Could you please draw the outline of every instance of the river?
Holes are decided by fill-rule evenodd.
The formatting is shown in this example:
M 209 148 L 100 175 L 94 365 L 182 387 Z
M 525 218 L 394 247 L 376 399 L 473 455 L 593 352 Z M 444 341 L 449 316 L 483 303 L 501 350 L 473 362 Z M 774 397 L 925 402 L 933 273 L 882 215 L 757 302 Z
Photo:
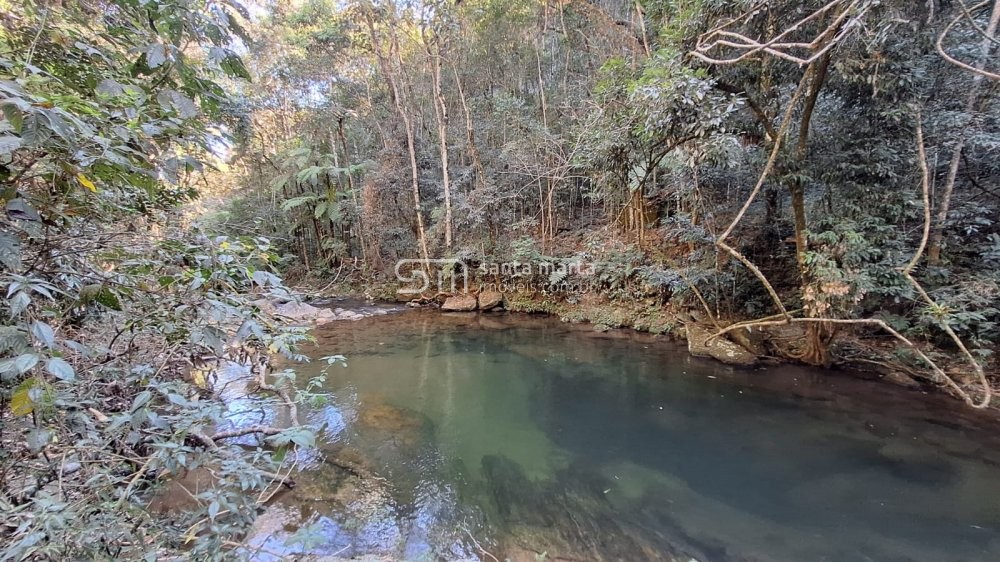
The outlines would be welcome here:
M 310 422 L 324 425 L 319 448 L 299 454 L 298 487 L 276 499 L 251 538 L 258 560 L 274 560 L 278 554 L 303 553 L 329 557 L 422 560 L 512 560 L 876 561 L 1000 561 L 1000 425 L 992 416 L 971 413 L 949 399 L 832 372 L 782 366 L 743 371 L 693 357 L 671 340 L 622 330 L 602 333 L 549 318 L 507 314 L 447 314 L 409 309 L 353 322 L 338 322 L 316 329 L 317 344 L 305 350 L 316 360 L 300 368 L 300 383 L 325 371 L 324 396 L 306 414 Z M 326 456 L 348 459 L 379 476 L 365 482 L 324 461 Z M 347 367 L 317 360 L 332 353 L 347 356 Z

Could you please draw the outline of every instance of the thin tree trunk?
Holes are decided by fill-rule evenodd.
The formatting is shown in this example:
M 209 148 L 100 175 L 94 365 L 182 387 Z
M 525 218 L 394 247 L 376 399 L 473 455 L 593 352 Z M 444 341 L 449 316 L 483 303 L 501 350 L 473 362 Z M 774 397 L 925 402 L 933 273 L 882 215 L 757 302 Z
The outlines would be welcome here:
M 636 12 L 640 30 L 642 37 L 642 44 L 647 58 L 651 57 L 651 52 L 646 34 L 645 17 L 645 13 L 641 6 L 640 1 L 635 1 L 635 10 Z
M 416 159 L 413 127 L 409 117 L 401 105 L 398 105 L 397 109 L 402 117 L 406 131 L 407 147 L 410 162 L 411 182 L 414 204 L 414 210 L 417 222 L 417 230 L 418 240 L 422 256 L 425 261 L 429 260 L 429 254 L 427 244 L 424 224 L 421 207 L 421 200 L 419 188 L 419 173 Z
M 825 81 L 831 58 L 827 53 L 817 61 L 809 70 L 812 74 L 810 89 L 804 103 L 795 153 L 794 169 L 799 172 L 808 154 L 808 140 L 811 121 L 819 94 Z M 808 249 L 808 242 L 806 238 L 807 224 L 804 197 L 804 183 L 798 178 L 794 178 L 789 186 L 791 195 L 795 229 L 796 259 L 800 276 L 805 277 L 805 255 Z
M 413 126 L 405 107 L 395 75 L 390 69 L 386 56 L 382 52 L 380 36 L 375 30 L 370 10 L 365 10 L 365 16 L 376 57 L 390 87 L 395 108 L 404 124 L 406 137 L 406 141 L 411 171 L 412 190 L 414 201 L 414 208 L 417 224 L 417 238 L 426 270 L 429 257 L 421 208 L 421 202 L 419 188 L 419 173 L 416 159 Z M 391 24 L 392 33 L 390 49 L 390 55 L 395 54 L 397 59 L 394 64 L 402 65 L 394 24 Z
M 470 157 L 472 161 L 475 172 L 476 180 L 480 187 L 485 187 L 485 172 L 475 139 L 473 123 L 470 109 L 467 104 L 461 81 L 456 67 L 452 65 L 453 74 L 454 73 L 459 95 L 465 118 L 468 149 Z
M 432 60 L 433 71 L 432 76 L 432 84 L 435 101 L 435 115 L 437 119 L 437 125 L 439 140 L 439 149 L 441 161 L 442 179 L 445 201 L 445 244 L 448 249 L 452 248 L 453 230 L 451 194 L 448 164 L 449 157 L 447 143 L 448 117 L 446 101 L 441 86 L 441 49 L 440 38 L 436 37 L 432 41 L 437 52 L 432 52 L 431 45 L 427 45 L 427 51 Z
M 329 265 L 332 265 L 332 261 L 326 251 L 323 245 L 323 237 L 321 233 L 321 228 L 314 214 L 311 223 L 312 221 L 314 235 L 316 240 L 317 250 L 317 257 L 324 261 Z
M 325 214 L 326 218 L 321 224 L 325 225 L 325 232 L 330 239 L 336 239 L 336 231 L 334 223 L 330 216 L 330 209 L 337 197 L 337 185 L 341 182 L 331 182 L 330 173 L 324 174 L 324 182 L 326 189 L 326 200 L 327 208 Z M 330 134 L 330 141 L 331 153 L 334 159 L 334 167 L 339 168 L 338 156 L 332 133 Z M 341 232 L 341 238 L 345 243 L 349 256 L 350 252 L 350 239 L 346 237 Z M 327 250 L 326 253 L 329 264 L 332 266 L 334 259 L 333 253 Z M 321 241 L 321 248 L 325 250 Z
M 347 145 L 343 119 L 338 120 L 338 135 L 344 156 L 344 165 L 347 171 L 346 175 L 349 189 L 351 193 L 352 199 L 358 214 L 358 237 L 363 263 L 367 263 L 367 250 L 366 227 L 362 214 L 362 210 L 351 169 L 351 164 L 350 153 Z M 333 147 L 334 155 L 337 148 Z
M 379 136 L 382 142 L 383 149 L 389 149 L 389 140 L 382 127 L 380 120 L 376 118 L 374 121 L 378 130 Z M 375 108 L 374 102 L 371 95 L 371 86 L 369 80 L 366 78 L 364 82 L 366 89 L 366 98 L 368 103 L 368 107 L 372 114 L 375 114 L 374 108 Z
M 819 94 L 827 76 L 831 55 L 827 53 L 807 68 L 806 72 L 811 74 L 809 89 L 804 103 L 792 168 L 794 172 L 799 173 L 808 155 L 808 144 L 811 121 Z M 803 292 L 809 282 L 805 260 L 808 244 L 806 236 L 807 222 L 805 207 L 805 186 L 799 177 L 794 177 L 789 185 L 794 222 L 797 269 L 799 273 Z M 807 324 L 805 344 L 799 360 L 811 365 L 827 365 L 829 361 L 829 345 L 834 335 L 834 328 L 826 323 L 815 322 Z
M 541 177 L 537 179 L 539 207 L 539 229 L 541 237 L 543 251 L 545 250 L 546 234 L 547 230 L 546 221 L 546 212 L 544 192 Z
M 959 130 L 957 142 L 952 152 L 947 178 L 937 208 L 937 213 L 927 252 L 928 264 L 937 265 L 941 263 L 941 251 L 947 219 L 965 144 L 967 140 L 965 135 L 966 127 Z M 997 30 L 1000 25 L 1000 0 L 995 0 L 991 16 L 980 47 L 980 56 L 975 66 L 978 70 L 982 70 L 989 58 Z M 983 76 L 976 74 L 973 78 L 973 82 L 966 99 L 964 110 L 967 115 L 974 111 L 981 87 Z
M 540 41 L 536 43 L 536 52 L 535 50 L 536 59 L 537 79 L 539 91 L 541 109 L 543 126 L 547 129 L 547 106 L 543 78 L 541 64 L 542 43 Z
M 551 178 L 547 178 L 548 190 L 547 195 L 548 217 L 548 223 L 550 240 L 554 240 L 556 232 L 556 223 L 554 209 L 553 198 L 555 186 L 555 181 Z
M 290 233 L 294 240 L 298 242 L 301 254 L 300 255 L 306 268 L 307 272 L 311 270 L 308 252 L 306 244 L 306 232 L 300 223 L 296 223 L 296 225 Z M 283 185 L 283 190 L 286 200 L 294 198 L 297 194 L 296 188 L 298 183 L 293 181 L 292 187 L 287 184 Z

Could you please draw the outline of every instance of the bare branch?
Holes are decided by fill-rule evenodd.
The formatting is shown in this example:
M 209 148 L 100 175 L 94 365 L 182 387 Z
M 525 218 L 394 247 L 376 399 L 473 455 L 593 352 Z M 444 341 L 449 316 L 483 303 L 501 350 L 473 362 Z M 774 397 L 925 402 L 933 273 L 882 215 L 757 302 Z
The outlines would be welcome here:
M 249 427 L 225 431 L 217 432 L 209 437 L 213 442 L 225 439 L 244 436 L 251 434 L 261 434 L 267 436 L 277 435 L 283 431 L 282 429 L 265 426 L 253 426 Z
M 716 241 L 716 246 L 724 250 L 743 264 L 761 281 L 777 308 L 786 319 L 791 318 L 776 291 L 766 277 L 757 266 L 735 249 L 727 244 L 726 240 L 742 219 L 761 190 L 774 167 L 782 145 L 782 140 L 788 131 L 794 111 L 808 81 L 809 74 L 808 70 L 804 75 L 789 102 L 777 132 L 769 158 L 754 188 L 742 207 L 728 227 L 719 237 Z
M 988 58 L 991 45 L 999 43 L 994 36 L 1000 19 L 1000 0 L 993 0 L 994 6 L 988 27 L 984 30 L 974 23 L 972 12 L 987 6 L 991 3 L 987 0 L 967 9 L 964 3 L 960 2 L 963 12 L 949 23 L 939 36 L 935 44 L 937 51 L 945 60 L 954 65 L 971 72 L 978 76 L 1000 81 L 1000 74 L 985 70 L 985 63 Z M 980 59 L 974 66 L 958 60 L 947 53 L 944 47 L 944 41 L 951 31 L 962 21 L 968 21 L 976 31 L 983 36 Z
M 863 0 L 834 0 L 795 23 L 768 41 L 759 42 L 743 34 L 728 30 L 731 26 L 744 23 L 753 18 L 760 10 L 759 6 L 739 17 L 700 36 L 692 55 L 710 64 L 728 65 L 740 62 L 760 53 L 765 53 L 803 66 L 810 65 L 832 49 L 859 26 L 859 23 L 873 3 Z M 837 9 L 840 9 L 829 25 L 813 39 L 807 42 L 801 41 L 785 41 L 788 37 L 808 24 Z M 710 54 L 714 51 L 727 48 L 736 50 L 739 54 L 728 57 Z M 807 55 L 795 55 L 792 51 L 806 51 Z

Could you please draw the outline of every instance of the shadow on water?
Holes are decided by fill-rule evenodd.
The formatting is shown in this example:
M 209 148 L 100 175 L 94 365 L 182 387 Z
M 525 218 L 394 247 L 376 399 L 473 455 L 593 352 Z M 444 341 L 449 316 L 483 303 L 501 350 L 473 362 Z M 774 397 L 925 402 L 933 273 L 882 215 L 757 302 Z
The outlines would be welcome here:
M 942 399 L 830 373 L 787 367 L 753 371 L 737 370 L 692 358 L 670 340 L 622 331 L 602 334 L 549 319 L 507 315 L 441 314 L 409 311 L 321 328 L 312 355 L 346 354 L 349 366 L 328 371 L 329 404 L 312 412 L 310 420 L 328 422 L 321 453 L 354 460 L 382 478 L 364 482 L 320 461 L 300 475 L 298 489 L 282 498 L 253 539 L 269 551 L 429 560 L 500 557 L 515 560 L 899 560 L 1000 560 L 1000 452 L 996 418 L 967 412 Z M 315 536 L 304 544 L 289 544 L 294 529 L 311 525 Z M 302 375 L 320 370 L 314 363 Z

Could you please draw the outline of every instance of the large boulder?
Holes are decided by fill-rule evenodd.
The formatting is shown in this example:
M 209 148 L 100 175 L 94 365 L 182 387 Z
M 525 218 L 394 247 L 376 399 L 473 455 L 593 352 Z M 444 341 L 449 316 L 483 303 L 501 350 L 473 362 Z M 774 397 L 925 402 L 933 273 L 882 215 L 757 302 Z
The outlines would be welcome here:
M 757 361 L 757 357 L 739 345 L 721 336 L 713 339 L 709 339 L 715 332 L 691 323 L 686 326 L 689 351 L 692 355 L 702 357 L 710 357 L 726 364 L 740 366 L 753 366 Z
M 468 294 L 464 294 L 453 296 L 447 298 L 441 308 L 444 311 L 473 311 L 477 309 L 478 304 L 476 296 Z
M 337 319 L 336 315 L 332 310 L 325 308 L 319 308 L 305 303 L 289 302 L 276 306 L 275 314 L 294 322 L 324 324 Z
M 503 297 L 502 293 L 495 291 L 481 291 L 478 296 L 478 303 L 479 309 L 484 311 L 493 309 L 503 304 Z

